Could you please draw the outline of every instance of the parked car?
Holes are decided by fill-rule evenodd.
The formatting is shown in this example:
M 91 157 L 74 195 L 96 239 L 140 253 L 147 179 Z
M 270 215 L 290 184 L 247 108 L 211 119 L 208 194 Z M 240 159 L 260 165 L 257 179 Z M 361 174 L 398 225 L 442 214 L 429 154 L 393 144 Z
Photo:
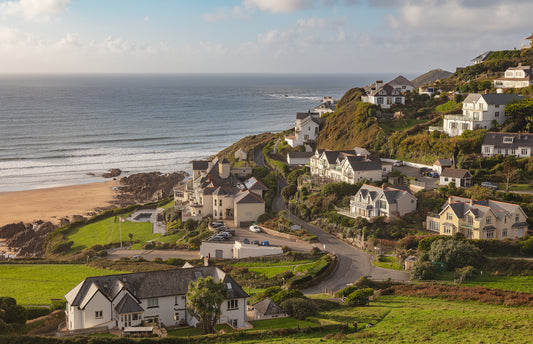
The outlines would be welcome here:
M 224 231 L 230 233 L 232 236 L 236 234 L 234 233 L 236 233 L 234 229 L 228 228 Z
M 393 163 L 393 167 L 402 167 L 404 165 L 403 161 L 397 160 Z
M 253 245 L 260 245 L 259 241 L 258 240 L 254 240 L 250 243 Z
M 250 243 L 249 239 L 245 238 L 243 240 L 244 245 L 245 244 L 250 244 Z
M 142 259 L 142 256 L 135 255 L 131 257 L 131 260 L 137 260 Z
M 231 234 L 226 232 L 221 232 L 219 233 L 215 236 L 219 236 L 229 239 L 231 236 Z
M 218 228 L 224 226 L 224 223 L 221 221 L 215 221 L 217 222 L 213 222 L 209 225 L 213 228 Z
M 482 182 L 481 185 L 481 187 L 484 187 L 496 190 L 497 189 L 499 188 L 498 185 L 495 184 L 491 182 Z
M 440 175 L 436 172 L 432 171 L 430 172 L 429 172 L 428 176 L 432 177 L 433 178 L 438 178 L 439 176 Z
M 217 234 L 217 235 L 214 236 L 207 240 L 210 241 L 223 241 L 228 240 L 228 237 L 225 237 Z
M 225 226 L 221 226 L 214 228 L 220 232 L 221 231 L 226 231 L 228 228 Z
M 421 167 L 423 168 L 419 168 L 419 174 L 422 176 L 426 175 L 426 174 L 429 169 L 425 167 Z
M 250 231 L 254 232 L 256 233 L 261 232 L 261 228 L 255 225 L 253 225 L 249 227 Z
M 262 241 L 261 244 L 261 246 L 270 246 L 269 241 Z

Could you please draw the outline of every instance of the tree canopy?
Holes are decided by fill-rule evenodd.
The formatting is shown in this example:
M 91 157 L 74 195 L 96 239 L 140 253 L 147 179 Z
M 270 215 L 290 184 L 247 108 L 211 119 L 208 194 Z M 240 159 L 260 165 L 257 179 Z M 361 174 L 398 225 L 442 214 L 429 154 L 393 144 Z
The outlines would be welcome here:
M 216 283 L 212 277 L 203 278 L 201 277 L 194 281 L 189 282 L 189 289 L 187 293 L 187 308 L 201 321 L 204 333 L 214 333 L 214 327 L 220 317 L 221 311 L 220 307 L 222 303 L 227 297 L 227 286 L 221 281 L 217 282 Z

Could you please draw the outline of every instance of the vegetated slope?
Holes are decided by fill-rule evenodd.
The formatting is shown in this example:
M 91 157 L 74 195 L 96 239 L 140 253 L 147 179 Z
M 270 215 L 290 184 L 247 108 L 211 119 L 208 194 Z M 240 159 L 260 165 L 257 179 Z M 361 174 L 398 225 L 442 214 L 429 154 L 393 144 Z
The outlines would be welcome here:
M 277 135 L 270 133 L 264 133 L 260 134 L 247 136 L 241 139 L 235 143 L 221 151 L 216 155 L 219 158 L 225 158 L 231 161 L 235 161 L 234 153 L 242 147 L 245 151 L 249 151 L 253 148 L 259 145 L 263 145 L 273 139 Z
M 411 80 L 411 83 L 416 87 L 420 87 L 420 86 L 432 83 L 438 80 L 442 80 L 447 78 L 454 74 L 451 72 L 440 69 L 434 69 L 430 71 L 415 78 L 415 79 Z
M 338 104 L 336 112 L 325 115 L 325 122 L 319 133 L 317 140 L 317 147 L 337 150 L 352 149 L 357 146 L 365 147 L 369 145 L 375 137 L 380 129 L 377 122 L 375 107 L 368 103 L 360 102 L 360 98 L 364 91 L 359 88 L 352 88 L 341 99 Z

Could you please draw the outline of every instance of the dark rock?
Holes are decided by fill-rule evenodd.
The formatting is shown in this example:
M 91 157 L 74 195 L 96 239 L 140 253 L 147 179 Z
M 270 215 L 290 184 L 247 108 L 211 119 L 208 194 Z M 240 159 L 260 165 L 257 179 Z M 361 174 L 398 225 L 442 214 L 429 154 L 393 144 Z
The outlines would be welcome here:
M 20 222 L 16 223 L 10 224 L 0 227 L 0 238 L 2 238 L 7 239 L 12 237 L 18 233 L 26 230 L 26 227 L 24 223 Z
M 119 176 L 123 173 L 122 172 L 120 169 L 110 169 L 109 171 L 103 174 L 102 175 L 103 178 L 111 178 Z

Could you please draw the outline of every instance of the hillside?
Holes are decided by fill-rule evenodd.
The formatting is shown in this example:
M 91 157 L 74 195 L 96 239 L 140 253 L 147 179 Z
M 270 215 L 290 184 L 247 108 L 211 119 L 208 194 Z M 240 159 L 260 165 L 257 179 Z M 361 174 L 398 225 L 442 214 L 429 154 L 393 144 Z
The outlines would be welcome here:
M 453 75 L 453 73 L 451 72 L 440 69 L 434 69 L 430 71 L 415 78 L 415 79 L 411 80 L 411 82 L 415 87 L 416 88 L 421 87 L 419 86 L 430 84 L 438 80 L 442 80 L 447 78 Z

